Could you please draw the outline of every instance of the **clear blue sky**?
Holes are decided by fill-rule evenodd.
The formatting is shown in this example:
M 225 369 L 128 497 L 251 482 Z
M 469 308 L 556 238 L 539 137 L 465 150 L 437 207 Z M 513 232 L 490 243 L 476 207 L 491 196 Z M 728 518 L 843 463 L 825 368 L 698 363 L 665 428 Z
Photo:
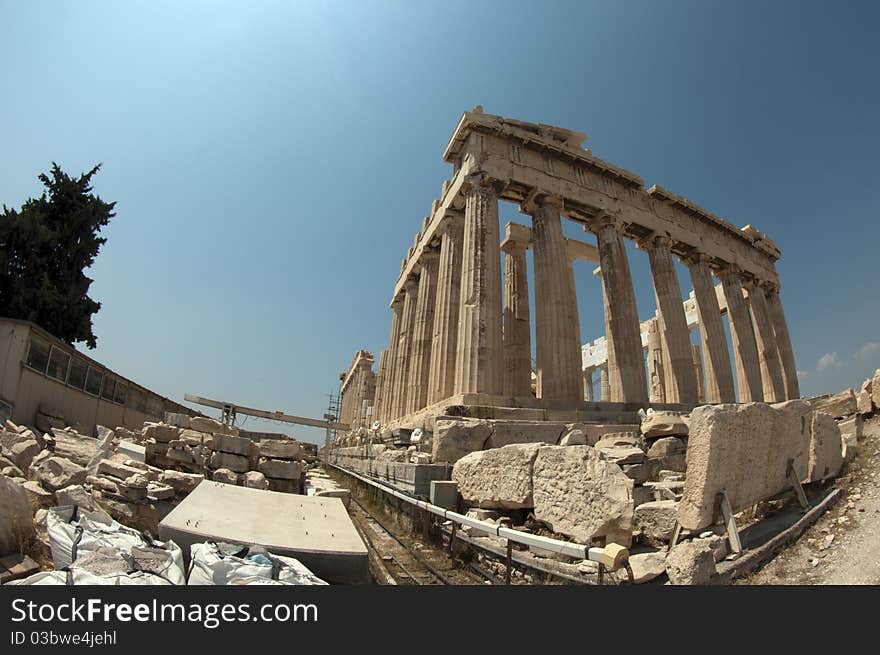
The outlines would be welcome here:
M 689 198 L 739 226 L 750 223 L 772 236 L 784 254 L 778 266 L 804 394 L 814 394 L 858 384 L 880 364 L 877 246 L 880 206 L 879 4 L 870 2 L 720 2 L 712 1 L 492 2 L 22 2 L 1 0 L 0 202 L 14 207 L 41 191 L 36 176 L 55 160 L 70 173 L 104 162 L 94 186 L 103 199 L 117 201 L 117 216 L 105 231 L 108 241 L 93 267 L 91 295 L 104 305 L 94 322 L 99 345 L 93 356 L 132 379 L 180 401 L 185 392 L 319 417 L 356 348 L 386 348 L 390 323 L 389 294 L 406 250 L 450 171 L 440 154 L 462 111 L 481 103 L 487 112 L 586 131 L 593 153 Z M 599 285 L 585 263 L 576 268 L 583 338 L 590 341 L 603 332 Z M 631 253 L 641 318 L 654 312 L 648 262 L 644 253 Z M 503 220 L 528 220 L 512 207 L 503 207 Z M 318 441 L 321 433 L 296 428 L 295 435 Z M 566 234 L 589 238 L 571 225 Z M 245 427 L 276 428 L 251 420 Z

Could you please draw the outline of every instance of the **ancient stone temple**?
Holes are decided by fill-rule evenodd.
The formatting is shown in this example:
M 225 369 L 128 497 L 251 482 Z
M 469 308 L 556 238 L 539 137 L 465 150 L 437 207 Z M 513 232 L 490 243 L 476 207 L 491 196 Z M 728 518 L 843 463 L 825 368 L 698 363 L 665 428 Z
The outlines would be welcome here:
M 342 420 L 356 429 L 378 421 L 384 429 L 430 427 L 430 417 L 450 415 L 495 419 L 574 422 L 630 422 L 639 408 L 690 411 L 696 404 L 785 400 L 799 397 L 794 356 L 779 293 L 780 284 L 775 264 L 781 252 L 769 238 L 751 226 L 739 228 L 658 185 L 647 188 L 639 176 L 600 159 L 584 147 L 585 133 L 485 114 L 480 107 L 463 114 L 442 155 L 454 167 L 407 253 L 391 295 L 390 337 L 374 375 L 372 354 L 360 350 L 343 378 Z M 582 345 L 573 264 L 578 259 L 594 263 L 601 283 L 606 335 Z M 654 317 L 640 322 L 625 242 L 629 238 L 649 257 L 656 302 Z M 499 226 L 499 201 L 514 202 L 527 217 L 528 225 L 508 223 L 502 232 Z M 561 222 L 564 218 L 581 224 L 594 243 L 565 238 Z M 675 263 L 677 258 L 690 272 L 691 297 L 683 300 Z M 526 251 L 532 249 L 534 289 L 529 290 Z M 699 345 L 691 344 L 691 330 L 699 330 Z M 530 315 L 529 294 L 534 296 L 534 315 Z M 594 376 L 599 376 L 599 393 L 594 393 Z M 532 367 L 532 320 L 535 361 Z M 723 324 L 726 313 L 731 340 Z

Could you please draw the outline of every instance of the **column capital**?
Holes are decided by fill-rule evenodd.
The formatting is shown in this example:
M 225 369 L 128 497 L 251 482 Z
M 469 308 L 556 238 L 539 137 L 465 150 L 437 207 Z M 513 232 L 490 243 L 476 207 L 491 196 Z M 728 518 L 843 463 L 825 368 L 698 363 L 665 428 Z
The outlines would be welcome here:
M 693 266 L 703 264 L 708 264 L 712 261 L 712 257 L 704 253 L 698 251 L 694 251 L 688 255 L 681 258 L 681 261 L 688 266 Z
M 519 241 L 508 238 L 503 241 L 501 245 L 502 252 L 513 253 L 523 252 L 529 248 L 529 244 L 526 242 Z
M 601 231 L 610 228 L 616 232 L 621 233 L 625 227 L 625 223 L 618 214 L 606 212 L 603 210 L 590 219 L 584 227 L 584 231 L 589 231 L 597 234 Z
M 715 275 L 720 279 L 722 278 L 735 279 L 742 284 L 745 282 L 742 269 L 735 264 L 729 263 L 724 263 L 715 267 Z
M 466 176 L 461 188 L 465 194 L 472 193 L 478 193 L 491 196 L 496 197 L 504 184 L 503 181 L 491 177 L 485 173 L 481 172 L 477 172 Z
M 522 212 L 529 215 L 534 215 L 542 206 L 551 206 L 557 208 L 561 214 L 564 207 L 564 200 L 561 196 L 540 192 L 536 190 L 532 190 L 526 198 L 520 202 L 520 208 Z
M 404 290 L 408 292 L 414 289 L 418 286 L 418 275 L 413 274 L 406 279 L 403 284 Z
M 671 250 L 672 240 L 668 234 L 658 233 L 653 233 L 636 242 L 637 248 L 644 251 L 649 252 L 655 250 Z

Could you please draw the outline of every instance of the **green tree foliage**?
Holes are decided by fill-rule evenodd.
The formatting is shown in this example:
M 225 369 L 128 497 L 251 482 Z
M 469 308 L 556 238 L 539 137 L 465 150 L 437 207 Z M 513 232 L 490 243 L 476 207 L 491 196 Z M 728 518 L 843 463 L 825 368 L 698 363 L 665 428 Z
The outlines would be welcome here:
M 40 180 L 46 188 L 41 197 L 28 199 L 19 210 L 9 209 L 4 204 L 0 218 L 0 315 L 34 322 L 68 343 L 85 342 L 90 349 L 96 347 L 96 338 L 92 330 L 92 317 L 102 306 L 87 295 L 92 280 L 83 273 L 92 264 L 106 238 L 98 237 L 99 232 L 114 215 L 115 202 L 107 203 L 92 193 L 91 179 L 100 169 L 100 164 L 78 178 L 71 178 L 54 161 L 50 173 L 38 175 Z

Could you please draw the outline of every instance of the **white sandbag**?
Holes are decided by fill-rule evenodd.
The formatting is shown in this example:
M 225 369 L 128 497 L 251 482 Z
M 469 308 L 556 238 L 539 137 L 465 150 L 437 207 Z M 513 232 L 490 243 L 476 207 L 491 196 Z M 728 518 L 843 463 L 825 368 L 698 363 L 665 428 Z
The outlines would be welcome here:
M 272 554 L 260 547 L 250 547 L 223 543 L 206 542 L 193 544 L 191 548 L 191 560 L 187 581 L 187 585 L 225 585 L 241 583 L 253 584 L 252 578 L 256 578 L 296 585 L 326 585 L 327 583 L 316 576 L 306 567 L 296 559 Z
M 167 579 L 142 571 L 137 571 L 126 574 L 122 573 L 99 576 L 84 570 L 66 570 L 58 571 L 40 572 L 23 579 L 5 583 L 9 585 L 31 586 L 54 585 L 71 586 L 87 585 L 118 586 L 141 585 L 172 585 Z
M 130 562 L 133 569 L 129 574 L 136 572 L 150 573 L 152 578 L 164 580 L 156 584 L 185 585 L 185 571 L 181 548 L 172 541 L 162 542 L 150 540 L 138 531 L 120 524 L 114 520 L 106 522 L 97 514 L 71 506 L 62 506 L 49 509 L 47 516 L 47 528 L 54 565 L 60 570 L 70 566 L 81 553 L 92 552 L 102 549 L 111 549 Z M 151 584 L 148 582 L 124 582 L 124 584 Z
M 100 547 L 111 547 L 127 552 L 134 546 L 146 545 L 146 541 L 139 532 L 124 526 L 113 520 L 108 523 L 103 522 L 98 515 L 79 508 L 75 505 L 54 507 L 49 510 L 47 516 L 47 528 L 54 566 L 58 569 L 67 568 L 76 558 L 78 552 L 94 550 Z

